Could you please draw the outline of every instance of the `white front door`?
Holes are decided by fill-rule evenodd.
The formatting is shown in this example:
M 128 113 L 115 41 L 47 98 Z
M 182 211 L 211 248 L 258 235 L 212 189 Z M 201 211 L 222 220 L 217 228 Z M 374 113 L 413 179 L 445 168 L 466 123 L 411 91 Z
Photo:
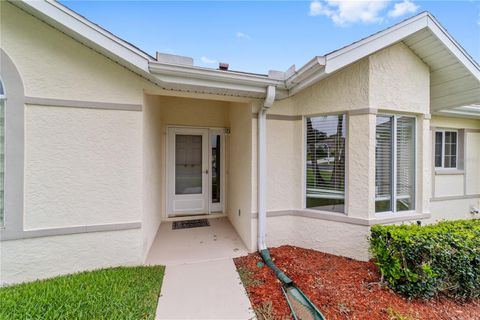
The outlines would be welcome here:
M 169 216 L 182 215 L 208 214 L 212 212 L 223 212 L 223 173 L 224 169 L 223 158 L 224 150 L 223 146 L 224 140 L 222 131 L 217 129 L 191 128 L 168 128 L 167 166 L 167 212 Z

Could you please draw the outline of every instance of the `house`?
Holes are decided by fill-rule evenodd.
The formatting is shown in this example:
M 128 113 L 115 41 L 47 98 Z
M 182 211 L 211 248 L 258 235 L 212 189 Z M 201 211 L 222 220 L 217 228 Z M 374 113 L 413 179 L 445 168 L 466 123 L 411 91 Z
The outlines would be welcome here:
M 154 58 L 58 3 L 51 1 L 1 1 L 0 58 L 3 164 L 1 198 L 1 283 L 7 284 L 106 266 L 143 264 L 160 225 L 173 220 L 203 217 L 226 217 L 250 252 L 264 245 L 290 244 L 364 260 L 369 258 L 367 237 L 371 225 L 476 217 L 480 206 L 480 67 L 429 13 L 422 13 L 374 35 L 323 56 L 317 56 L 297 70 L 294 66 L 285 72 L 270 71 L 267 75 L 197 67 L 191 58 L 159 53 Z

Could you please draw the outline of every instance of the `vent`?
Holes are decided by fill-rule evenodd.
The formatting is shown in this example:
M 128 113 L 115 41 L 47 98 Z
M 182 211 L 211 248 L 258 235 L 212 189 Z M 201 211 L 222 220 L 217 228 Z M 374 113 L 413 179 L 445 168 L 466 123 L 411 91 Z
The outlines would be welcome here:
M 206 227 L 210 226 L 209 221 L 206 219 L 198 219 L 196 220 L 191 220 L 177 221 L 173 222 L 172 226 L 172 230 L 183 229 L 195 228 L 202 227 Z
M 225 63 L 221 63 L 220 61 L 219 65 L 219 69 L 224 71 L 228 71 L 229 67 L 229 64 Z

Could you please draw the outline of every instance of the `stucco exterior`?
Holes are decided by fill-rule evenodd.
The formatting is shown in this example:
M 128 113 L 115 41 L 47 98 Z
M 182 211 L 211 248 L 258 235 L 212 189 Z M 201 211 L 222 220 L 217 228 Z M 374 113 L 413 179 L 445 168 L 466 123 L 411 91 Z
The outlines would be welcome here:
M 44 98 L 58 100 L 94 102 L 87 108 L 75 108 L 32 103 L 25 104 L 25 138 L 24 142 L 25 160 L 23 165 L 25 174 L 24 200 L 25 210 L 16 214 L 23 215 L 23 230 L 1 242 L 1 263 L 0 282 L 4 284 L 26 281 L 68 273 L 110 266 L 140 264 L 143 258 L 141 225 L 143 204 L 142 199 L 142 113 L 137 111 L 109 110 L 95 107 L 95 103 L 143 104 L 143 88 L 149 88 L 152 84 L 50 26 L 6 2 L 1 1 L 1 49 L 9 56 L 19 73 L 24 86 L 24 97 Z M 30 238 L 32 233 L 41 236 Z M 132 229 L 131 223 L 139 225 Z
M 214 216 L 226 216 L 250 252 L 257 249 L 258 112 L 265 102 L 256 95 L 244 96 L 236 90 L 207 93 L 189 87 L 167 90 L 150 77 L 131 70 L 9 3 L 2 0 L 0 4 L 1 23 L 0 34 L 1 54 L 9 57 L 13 69 L 17 70 L 24 88 L 21 106 L 24 110 L 22 146 L 26 157 L 19 163 L 25 176 L 23 194 L 24 211 L 5 217 L 16 223 L 15 230 L 2 229 L 0 248 L 0 283 L 8 284 L 103 267 L 144 263 L 161 223 L 182 218 L 168 216 L 168 127 L 225 129 L 224 211 Z M 479 217 L 469 212 L 480 207 L 480 120 L 431 115 L 431 70 L 404 42 L 398 42 L 350 63 L 292 95 L 278 96 L 267 113 L 266 184 L 267 246 L 290 244 L 363 260 L 368 259 L 368 233 L 371 225 L 382 223 L 400 223 L 421 220 L 428 224 L 439 220 Z M 380 114 L 410 115 L 416 119 L 415 210 L 400 214 L 375 214 L 375 173 L 376 117 Z M 345 209 L 343 213 L 306 209 L 306 117 L 345 113 L 346 120 Z M 461 133 L 461 165 L 458 170 L 440 171 L 435 169 L 432 152 L 435 129 L 454 129 Z
M 431 208 L 432 216 L 429 222 L 434 222 L 443 219 L 467 219 L 479 216 L 471 213 L 472 209 L 480 207 L 480 177 L 479 173 L 480 163 L 480 121 L 472 119 L 464 119 L 440 116 L 433 116 L 431 122 L 431 129 L 430 133 L 432 137 L 436 129 L 449 129 L 458 130 L 460 138 L 459 144 L 463 144 L 463 154 L 457 170 L 449 170 L 433 169 L 432 173 Z M 431 165 L 433 167 L 433 159 Z
M 0 246 L 0 272 L 2 285 L 28 281 L 87 270 L 125 265 L 139 265 L 142 260 L 142 247 L 140 229 L 109 232 L 99 232 L 50 237 L 35 238 L 11 241 L 1 241 Z
M 25 229 L 49 228 L 93 224 L 140 221 L 142 206 L 141 176 L 142 168 L 142 147 L 141 142 L 142 115 L 138 112 L 35 106 L 28 105 L 26 109 L 26 116 L 25 203 L 25 216 L 24 225 Z

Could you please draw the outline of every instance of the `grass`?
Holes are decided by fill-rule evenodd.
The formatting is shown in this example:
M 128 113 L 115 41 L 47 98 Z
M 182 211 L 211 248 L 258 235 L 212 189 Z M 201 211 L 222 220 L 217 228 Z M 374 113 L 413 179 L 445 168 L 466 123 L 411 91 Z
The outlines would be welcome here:
M 254 278 L 254 272 L 243 266 L 242 266 L 237 267 L 237 268 L 241 281 L 245 287 L 253 286 L 257 286 L 262 284 L 264 283 L 260 280 Z
M 165 270 L 163 266 L 144 266 L 140 267 L 124 267 L 112 268 L 80 273 L 6 287 L 0 289 L 0 319 L 150 319 L 154 319 L 158 299 Z

